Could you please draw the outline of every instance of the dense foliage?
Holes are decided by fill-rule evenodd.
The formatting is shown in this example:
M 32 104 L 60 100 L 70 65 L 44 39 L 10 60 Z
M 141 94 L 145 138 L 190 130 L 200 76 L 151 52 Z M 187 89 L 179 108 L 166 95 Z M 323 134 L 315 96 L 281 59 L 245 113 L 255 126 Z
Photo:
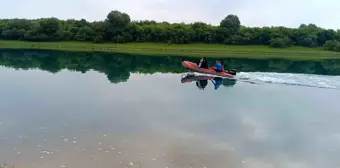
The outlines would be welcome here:
M 103 73 L 107 76 L 108 80 L 114 83 L 124 82 L 128 80 L 130 76 L 130 73 L 146 73 L 150 74 L 158 72 L 169 73 L 174 73 L 185 72 L 185 70 L 180 63 L 184 60 L 197 61 L 197 58 L 187 57 L 163 56 L 138 56 L 127 54 L 93 53 L 85 52 L 73 52 L 51 51 L 39 50 L 35 51 L 21 50 L 0 50 L 0 65 L 17 69 L 38 69 L 54 73 L 56 73 L 64 69 L 81 72 L 84 73 L 92 70 Z M 304 61 L 296 61 L 281 59 L 237 59 L 230 59 L 223 59 L 225 67 L 236 69 L 238 71 L 246 72 L 250 71 L 298 73 L 305 73 L 331 75 L 338 75 L 340 72 L 340 60 Z M 210 65 L 213 64 L 214 60 L 209 58 Z
M 92 41 L 97 43 L 104 42 L 114 42 L 118 43 L 135 42 L 157 42 L 182 44 L 185 43 L 216 43 L 244 45 L 269 45 L 273 47 L 285 48 L 294 45 L 309 47 L 323 46 L 327 41 L 327 46 L 324 46 L 327 50 L 339 51 L 340 30 L 323 29 L 313 24 L 307 25 L 303 24 L 298 28 L 274 27 L 243 27 L 237 15 L 228 15 L 222 20 L 218 26 L 211 25 L 201 22 L 197 22 L 188 24 L 148 21 L 132 21 L 129 15 L 116 10 L 110 12 L 105 20 L 99 21 L 89 22 L 83 19 L 81 20 L 60 20 L 56 18 L 46 18 L 30 20 L 24 19 L 6 19 L 0 20 L 0 38 L 6 40 L 48 41 Z

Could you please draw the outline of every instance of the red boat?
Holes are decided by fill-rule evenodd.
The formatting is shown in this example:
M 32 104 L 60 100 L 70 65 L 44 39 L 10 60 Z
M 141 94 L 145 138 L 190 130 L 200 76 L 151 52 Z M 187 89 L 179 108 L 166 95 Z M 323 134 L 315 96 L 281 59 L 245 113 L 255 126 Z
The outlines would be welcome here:
M 213 68 L 207 68 L 209 69 L 203 68 L 201 68 L 197 67 L 197 64 L 189 61 L 183 61 L 182 64 L 182 66 L 189 70 L 200 73 L 209 74 L 223 77 L 232 78 L 236 75 L 236 70 L 232 69 L 233 70 L 227 70 L 220 72 L 215 71 Z

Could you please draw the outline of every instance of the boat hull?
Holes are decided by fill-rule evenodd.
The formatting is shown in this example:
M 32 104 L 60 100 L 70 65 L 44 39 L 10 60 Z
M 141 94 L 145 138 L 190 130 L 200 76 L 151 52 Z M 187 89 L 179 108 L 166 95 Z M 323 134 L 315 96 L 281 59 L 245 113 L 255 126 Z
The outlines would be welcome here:
M 192 71 L 205 74 L 209 74 L 217 76 L 229 78 L 233 79 L 234 77 L 235 76 L 226 71 L 218 72 L 216 71 L 212 68 L 201 68 L 197 67 L 197 64 L 189 61 L 183 61 L 182 64 L 182 66 L 191 71 Z

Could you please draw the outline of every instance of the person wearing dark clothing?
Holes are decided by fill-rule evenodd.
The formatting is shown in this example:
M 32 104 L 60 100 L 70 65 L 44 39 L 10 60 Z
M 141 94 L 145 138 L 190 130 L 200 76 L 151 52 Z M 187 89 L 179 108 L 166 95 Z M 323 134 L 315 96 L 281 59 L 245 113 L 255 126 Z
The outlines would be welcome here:
M 197 66 L 200 68 L 208 68 L 208 62 L 206 58 L 204 57 L 202 58 L 198 61 Z

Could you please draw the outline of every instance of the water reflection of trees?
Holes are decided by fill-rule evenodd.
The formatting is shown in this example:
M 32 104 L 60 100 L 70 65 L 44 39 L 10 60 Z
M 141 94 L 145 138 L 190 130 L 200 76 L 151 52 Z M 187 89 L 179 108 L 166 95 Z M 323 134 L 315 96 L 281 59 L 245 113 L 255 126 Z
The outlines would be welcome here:
M 0 50 L 0 65 L 18 69 L 29 69 L 36 68 L 53 73 L 56 73 L 64 69 L 85 73 L 90 70 L 94 70 L 106 74 L 108 79 L 113 83 L 124 82 L 128 80 L 130 73 L 145 73 L 150 74 L 158 72 L 171 73 L 185 72 L 181 65 L 181 61 L 185 60 L 196 61 L 197 58 L 189 57 L 159 56 L 139 56 L 127 54 L 105 53 L 73 52 L 51 51 L 41 50 L 37 51 L 29 50 Z M 306 73 L 332 75 L 340 75 L 340 60 L 305 61 L 296 61 L 280 59 L 273 59 L 269 60 L 259 59 L 230 59 L 223 59 L 225 67 L 232 68 L 245 72 L 250 71 L 273 72 L 302 73 Z M 209 59 L 212 64 L 215 59 Z

